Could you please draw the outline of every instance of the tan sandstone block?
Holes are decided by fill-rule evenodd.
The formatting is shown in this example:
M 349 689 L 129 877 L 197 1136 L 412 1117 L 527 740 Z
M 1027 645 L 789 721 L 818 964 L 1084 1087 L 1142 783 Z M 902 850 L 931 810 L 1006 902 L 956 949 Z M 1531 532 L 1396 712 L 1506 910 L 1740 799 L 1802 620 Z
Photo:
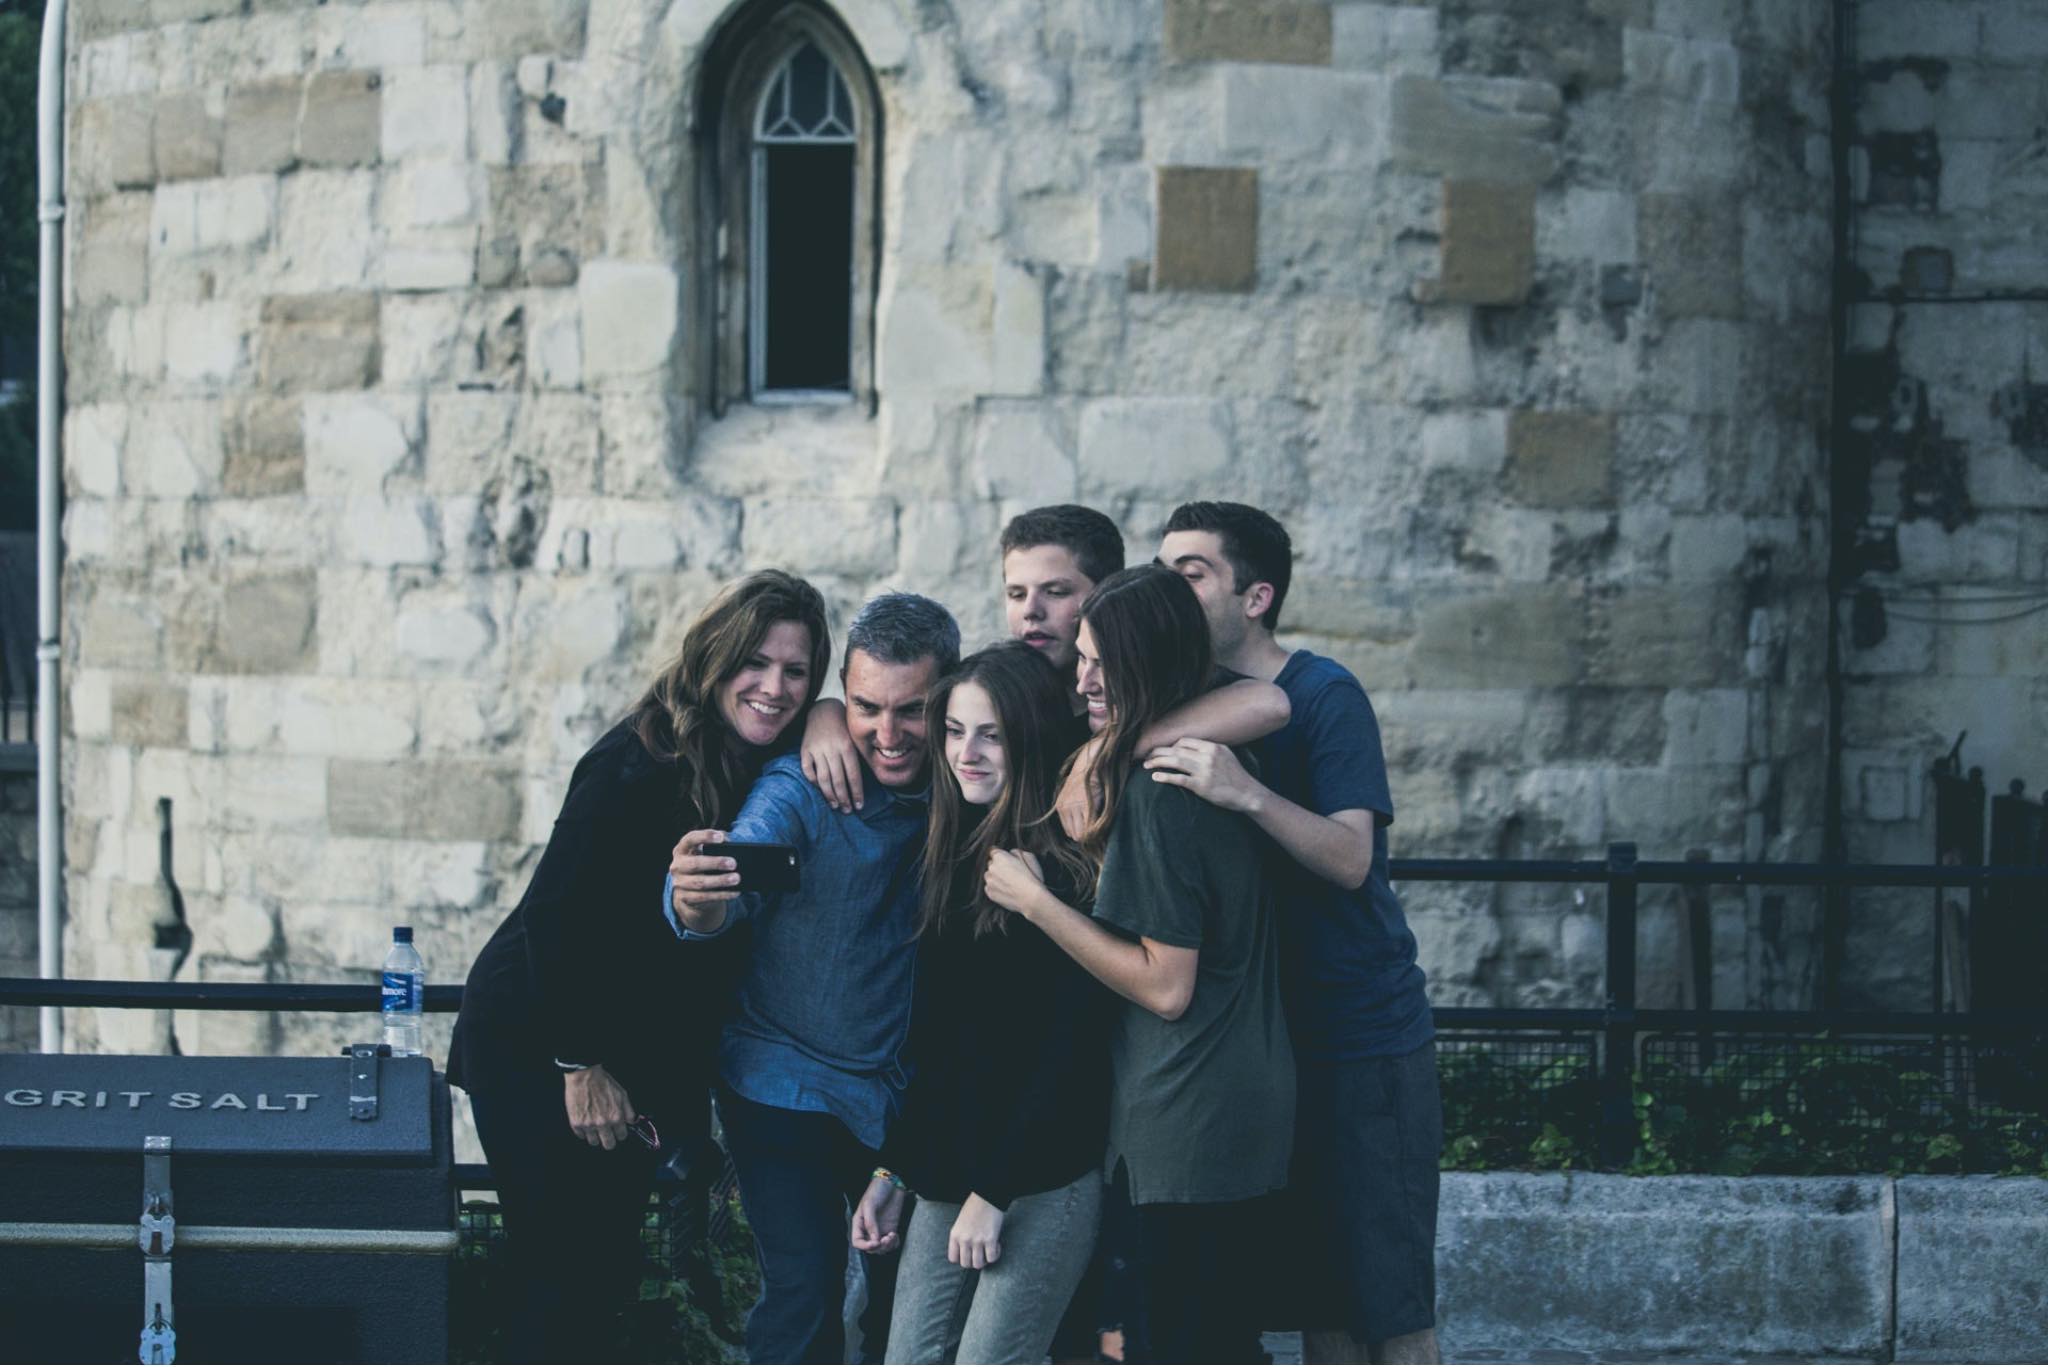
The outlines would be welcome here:
M 1608 507 L 1613 504 L 1614 421 L 1612 415 L 1524 410 L 1511 413 L 1508 423 L 1508 455 L 1504 475 L 1508 493 L 1522 504 L 1544 508 Z
M 1448 302 L 1487 305 L 1516 305 L 1526 299 L 1532 282 L 1535 246 L 1535 190 L 1532 186 L 1446 180 L 1443 187 L 1439 278 L 1428 292 L 1431 298 Z
M 1167 0 L 1165 19 L 1166 42 L 1171 58 L 1183 61 L 1231 61 L 1328 65 L 1332 54 L 1332 27 L 1330 6 L 1289 0 Z
M 1258 171 L 1252 168 L 1165 166 L 1157 170 L 1157 233 L 1154 284 L 1156 288 L 1238 292 L 1249 292 L 1256 279 L 1259 200 Z
M 375 295 L 360 293 L 336 293 L 313 295 L 280 295 L 263 300 L 258 348 L 261 382 L 268 390 L 281 393 L 329 392 L 366 388 L 378 382 L 380 365 L 379 302 Z

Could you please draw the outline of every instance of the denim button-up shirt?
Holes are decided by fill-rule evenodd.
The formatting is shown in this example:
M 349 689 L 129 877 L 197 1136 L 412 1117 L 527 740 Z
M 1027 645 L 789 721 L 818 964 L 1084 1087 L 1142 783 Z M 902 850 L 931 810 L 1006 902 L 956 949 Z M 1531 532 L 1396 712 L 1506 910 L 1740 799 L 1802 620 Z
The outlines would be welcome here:
M 890 790 L 867 776 L 863 809 L 847 815 L 835 812 L 802 773 L 798 758 L 785 756 L 769 763 L 727 832 L 733 841 L 791 844 L 799 850 L 800 892 L 744 895 L 728 905 L 727 929 L 741 918 L 753 922 L 754 945 L 734 1016 L 722 1034 L 719 1069 L 727 1086 L 756 1104 L 832 1114 L 869 1148 L 879 1148 L 909 1075 L 904 1057 L 915 972 L 915 927 L 929 794 Z M 685 941 L 706 938 L 683 928 L 673 911 L 672 884 L 664 886 L 663 913 Z

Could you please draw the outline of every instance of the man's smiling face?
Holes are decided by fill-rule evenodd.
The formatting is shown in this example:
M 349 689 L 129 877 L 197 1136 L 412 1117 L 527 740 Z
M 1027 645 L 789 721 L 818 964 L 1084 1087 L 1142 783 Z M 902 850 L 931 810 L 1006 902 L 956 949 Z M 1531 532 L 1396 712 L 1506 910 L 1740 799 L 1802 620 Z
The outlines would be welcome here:
M 923 779 L 927 755 L 927 722 L 924 699 L 938 675 L 937 662 L 929 656 L 908 664 L 888 664 L 857 648 L 848 652 L 842 677 L 847 709 L 847 725 L 854 744 L 876 779 L 888 788 L 914 787 Z

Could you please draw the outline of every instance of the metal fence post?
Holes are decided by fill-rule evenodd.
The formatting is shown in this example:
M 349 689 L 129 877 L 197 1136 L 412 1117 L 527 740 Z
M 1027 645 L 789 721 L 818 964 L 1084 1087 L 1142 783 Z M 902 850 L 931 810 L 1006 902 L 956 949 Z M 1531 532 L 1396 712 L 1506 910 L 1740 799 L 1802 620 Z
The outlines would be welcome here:
M 1638 905 L 1637 848 L 1632 842 L 1609 845 L 1606 864 L 1606 1025 L 1604 1031 L 1601 1118 L 1601 1158 L 1604 1167 L 1618 1168 L 1628 1163 L 1634 1149 L 1633 1075 L 1637 970 L 1636 965 Z

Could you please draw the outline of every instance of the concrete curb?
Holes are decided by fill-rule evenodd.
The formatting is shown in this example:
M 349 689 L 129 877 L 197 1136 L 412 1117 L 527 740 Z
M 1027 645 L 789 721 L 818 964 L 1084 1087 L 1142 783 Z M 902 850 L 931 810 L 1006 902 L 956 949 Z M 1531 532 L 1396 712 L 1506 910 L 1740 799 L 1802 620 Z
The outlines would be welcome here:
M 1531 1361 L 1818 1359 L 1861 1361 L 2048 1361 L 2048 1181 L 2036 1179 L 1831 1177 L 1819 1178 L 1622 1177 L 1600 1174 L 1445 1174 L 1438 1246 L 1440 1338 L 1448 1360 Z

